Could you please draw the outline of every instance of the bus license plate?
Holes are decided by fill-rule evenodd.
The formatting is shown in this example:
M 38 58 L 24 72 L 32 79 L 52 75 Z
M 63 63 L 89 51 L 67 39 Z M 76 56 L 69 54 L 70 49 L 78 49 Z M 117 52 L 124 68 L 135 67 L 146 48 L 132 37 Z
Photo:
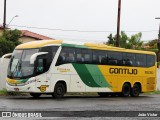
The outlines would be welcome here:
M 19 88 L 14 88 L 15 91 L 19 91 Z

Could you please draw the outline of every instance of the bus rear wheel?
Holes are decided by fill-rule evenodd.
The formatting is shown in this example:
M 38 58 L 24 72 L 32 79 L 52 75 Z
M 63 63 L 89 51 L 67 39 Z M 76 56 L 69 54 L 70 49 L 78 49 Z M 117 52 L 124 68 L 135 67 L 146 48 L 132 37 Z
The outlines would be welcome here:
M 39 93 L 30 93 L 31 96 L 35 98 L 38 98 L 42 95 Z
M 52 95 L 54 98 L 62 98 L 64 96 L 65 92 L 65 86 L 61 83 L 57 83 L 55 86 L 54 91 Z
M 127 83 L 125 83 L 122 88 L 122 91 L 121 96 L 126 97 L 128 97 L 130 95 L 131 89 L 130 85 Z
M 134 84 L 133 88 L 131 89 L 131 93 L 130 93 L 132 97 L 138 97 L 140 93 L 140 86 L 138 84 Z

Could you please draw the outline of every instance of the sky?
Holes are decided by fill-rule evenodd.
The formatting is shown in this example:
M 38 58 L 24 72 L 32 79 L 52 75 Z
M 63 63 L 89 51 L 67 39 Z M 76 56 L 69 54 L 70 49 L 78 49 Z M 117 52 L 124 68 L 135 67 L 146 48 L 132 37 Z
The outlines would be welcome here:
M 7 26 L 13 29 L 28 30 L 50 37 L 63 40 L 95 42 L 107 42 L 109 34 L 111 33 L 115 36 L 117 29 L 117 22 L 118 0 L 7 0 L 7 17 L 6 24 L 10 24 Z M 146 42 L 154 39 L 158 38 L 158 32 L 160 20 L 154 18 L 160 17 L 160 0 L 122 0 L 121 9 L 121 25 L 120 30 L 125 31 L 128 36 L 134 35 L 139 32 L 142 32 L 142 41 Z M 0 24 L 3 24 L 3 18 L 4 0 L 0 0 Z M 15 17 L 12 21 L 12 18 L 17 15 L 19 17 Z

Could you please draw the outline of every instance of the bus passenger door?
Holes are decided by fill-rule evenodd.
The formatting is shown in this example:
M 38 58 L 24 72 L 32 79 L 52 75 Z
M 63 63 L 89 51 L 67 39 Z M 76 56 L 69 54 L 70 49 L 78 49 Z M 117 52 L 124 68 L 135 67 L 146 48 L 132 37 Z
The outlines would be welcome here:
M 50 88 L 49 90 L 50 86 L 49 88 L 50 80 L 51 79 L 47 79 L 50 77 L 47 77 L 47 74 L 42 74 L 38 76 L 36 76 L 36 91 L 39 92 L 50 92 Z
M 50 84 L 50 78 L 46 72 L 45 74 L 46 70 L 47 72 L 45 59 L 41 58 L 37 59 L 36 76 L 37 74 L 36 79 L 36 89 L 37 87 L 36 91 L 39 92 L 50 92 L 49 86 Z

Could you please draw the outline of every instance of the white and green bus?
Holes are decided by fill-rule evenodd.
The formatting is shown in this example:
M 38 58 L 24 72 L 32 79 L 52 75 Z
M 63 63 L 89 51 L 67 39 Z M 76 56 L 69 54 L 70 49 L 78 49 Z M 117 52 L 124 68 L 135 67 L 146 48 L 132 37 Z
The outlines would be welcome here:
M 8 71 L 6 81 L 6 87 L 8 91 L 24 92 L 28 92 L 32 97 L 38 97 L 42 94 L 49 94 L 54 97 L 59 98 L 63 97 L 65 93 L 70 92 L 97 92 L 101 96 L 106 96 L 115 94 L 119 94 L 126 97 L 130 96 L 137 97 L 140 93 L 145 92 L 155 91 L 156 87 L 156 57 L 155 53 L 146 51 L 131 50 L 99 44 L 86 43 L 70 42 L 64 42 L 60 40 L 40 40 L 42 41 L 37 41 L 25 43 L 17 46 L 13 52 L 11 56 L 10 62 L 8 67 Z M 6 57 L 7 55 L 3 56 Z

